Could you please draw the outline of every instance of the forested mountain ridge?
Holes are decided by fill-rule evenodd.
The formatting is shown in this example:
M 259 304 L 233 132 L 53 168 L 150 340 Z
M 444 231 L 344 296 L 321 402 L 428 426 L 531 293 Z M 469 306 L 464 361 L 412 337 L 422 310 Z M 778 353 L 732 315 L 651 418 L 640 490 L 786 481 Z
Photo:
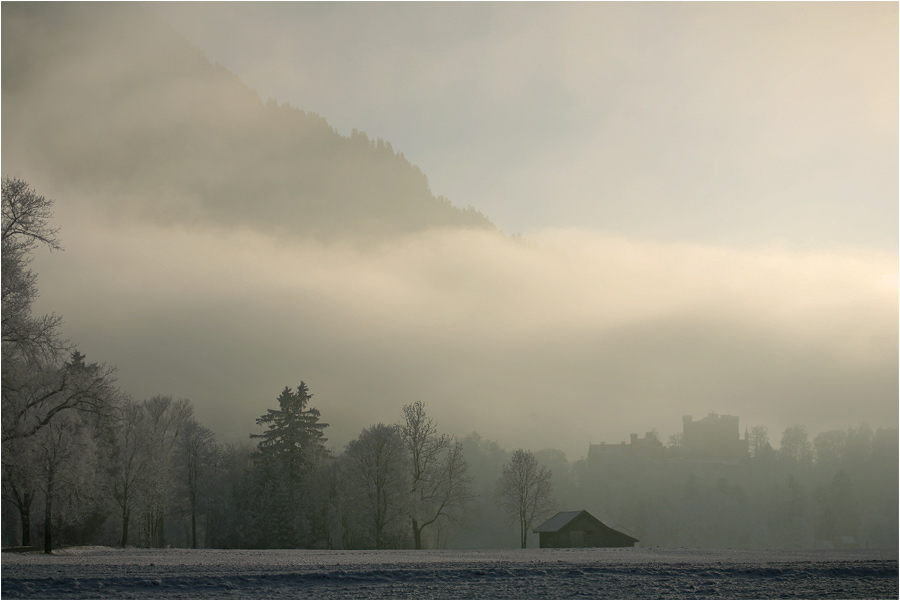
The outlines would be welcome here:
M 133 3 L 20 4 L 2 6 L 4 173 L 29 180 L 62 200 L 77 193 L 116 216 L 130 215 L 166 223 L 208 222 L 302 235 L 385 234 L 416 231 L 436 227 L 493 227 L 486 217 L 471 208 L 463 210 L 431 192 L 426 176 L 388 143 L 355 131 L 350 137 L 340 135 L 321 116 L 271 101 L 265 103 L 233 74 L 208 59 L 149 9 Z

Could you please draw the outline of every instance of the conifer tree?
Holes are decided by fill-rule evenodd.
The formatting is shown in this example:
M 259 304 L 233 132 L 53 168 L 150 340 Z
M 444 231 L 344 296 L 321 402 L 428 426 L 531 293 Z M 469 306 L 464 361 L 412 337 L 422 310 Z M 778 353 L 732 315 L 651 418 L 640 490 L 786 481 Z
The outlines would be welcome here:
M 251 438 L 261 439 L 257 446 L 263 461 L 279 465 L 293 481 L 300 481 L 304 471 L 324 450 L 323 443 L 328 440 L 324 437 L 323 431 L 329 424 L 319 423 L 320 413 L 316 408 L 306 408 L 312 396 L 309 392 L 306 384 L 302 381 L 295 392 L 286 386 L 278 397 L 279 409 L 268 409 L 266 414 L 256 420 L 256 424 L 267 427 L 263 434 L 251 434 Z
M 307 405 L 312 396 L 302 381 L 295 391 L 286 386 L 277 399 L 279 409 L 268 409 L 266 413 L 256 420 L 257 424 L 266 428 L 261 434 L 251 434 L 251 438 L 258 438 L 256 473 L 257 498 L 260 517 L 269 523 L 257 530 L 263 538 L 258 545 L 284 547 L 305 546 L 310 542 L 307 534 L 311 529 L 307 519 L 310 510 L 304 485 L 309 482 L 312 470 L 326 454 L 323 431 L 329 424 L 319 422 L 321 412 Z

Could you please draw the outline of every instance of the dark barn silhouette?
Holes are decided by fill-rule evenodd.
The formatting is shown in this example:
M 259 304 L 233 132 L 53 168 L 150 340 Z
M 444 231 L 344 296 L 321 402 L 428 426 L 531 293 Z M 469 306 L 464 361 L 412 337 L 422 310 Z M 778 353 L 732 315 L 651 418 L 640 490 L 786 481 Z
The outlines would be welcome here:
M 635 538 L 611 528 L 584 510 L 560 512 L 533 530 L 539 534 L 539 548 L 600 547 L 631 547 L 639 541 Z

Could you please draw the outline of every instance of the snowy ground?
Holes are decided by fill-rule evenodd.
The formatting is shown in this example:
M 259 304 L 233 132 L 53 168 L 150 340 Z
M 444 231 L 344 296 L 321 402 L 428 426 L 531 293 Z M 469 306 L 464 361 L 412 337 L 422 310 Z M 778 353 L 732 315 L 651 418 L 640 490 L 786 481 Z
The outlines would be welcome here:
M 669 549 L 621 549 L 446 551 L 159 550 L 94 548 L 63 549 L 48 557 L 41 553 L 2 553 L 0 592 L 3 598 L 36 598 L 295 599 L 363 598 L 395 599 L 586 598 L 600 599 L 671 598 L 835 598 L 898 599 L 898 552 L 870 550 L 789 552 Z

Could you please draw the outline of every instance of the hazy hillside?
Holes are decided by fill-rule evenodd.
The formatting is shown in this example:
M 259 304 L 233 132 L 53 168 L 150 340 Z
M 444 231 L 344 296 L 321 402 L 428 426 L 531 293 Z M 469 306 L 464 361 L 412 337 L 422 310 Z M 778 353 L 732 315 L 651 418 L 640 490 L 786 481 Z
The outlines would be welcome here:
M 302 234 L 385 233 L 449 226 L 493 227 L 483 215 L 471 209 L 464 211 L 433 195 L 424 174 L 382 140 L 372 141 L 361 133 L 341 137 L 321 116 L 272 102 L 264 103 L 229 71 L 212 63 L 150 10 L 135 4 L 25 3 L 3 5 L 2 36 L 3 64 L 3 173 L 23 178 L 63 200 L 77 193 L 117 215 L 131 213 L 165 222 L 239 224 L 263 230 L 281 229 Z

